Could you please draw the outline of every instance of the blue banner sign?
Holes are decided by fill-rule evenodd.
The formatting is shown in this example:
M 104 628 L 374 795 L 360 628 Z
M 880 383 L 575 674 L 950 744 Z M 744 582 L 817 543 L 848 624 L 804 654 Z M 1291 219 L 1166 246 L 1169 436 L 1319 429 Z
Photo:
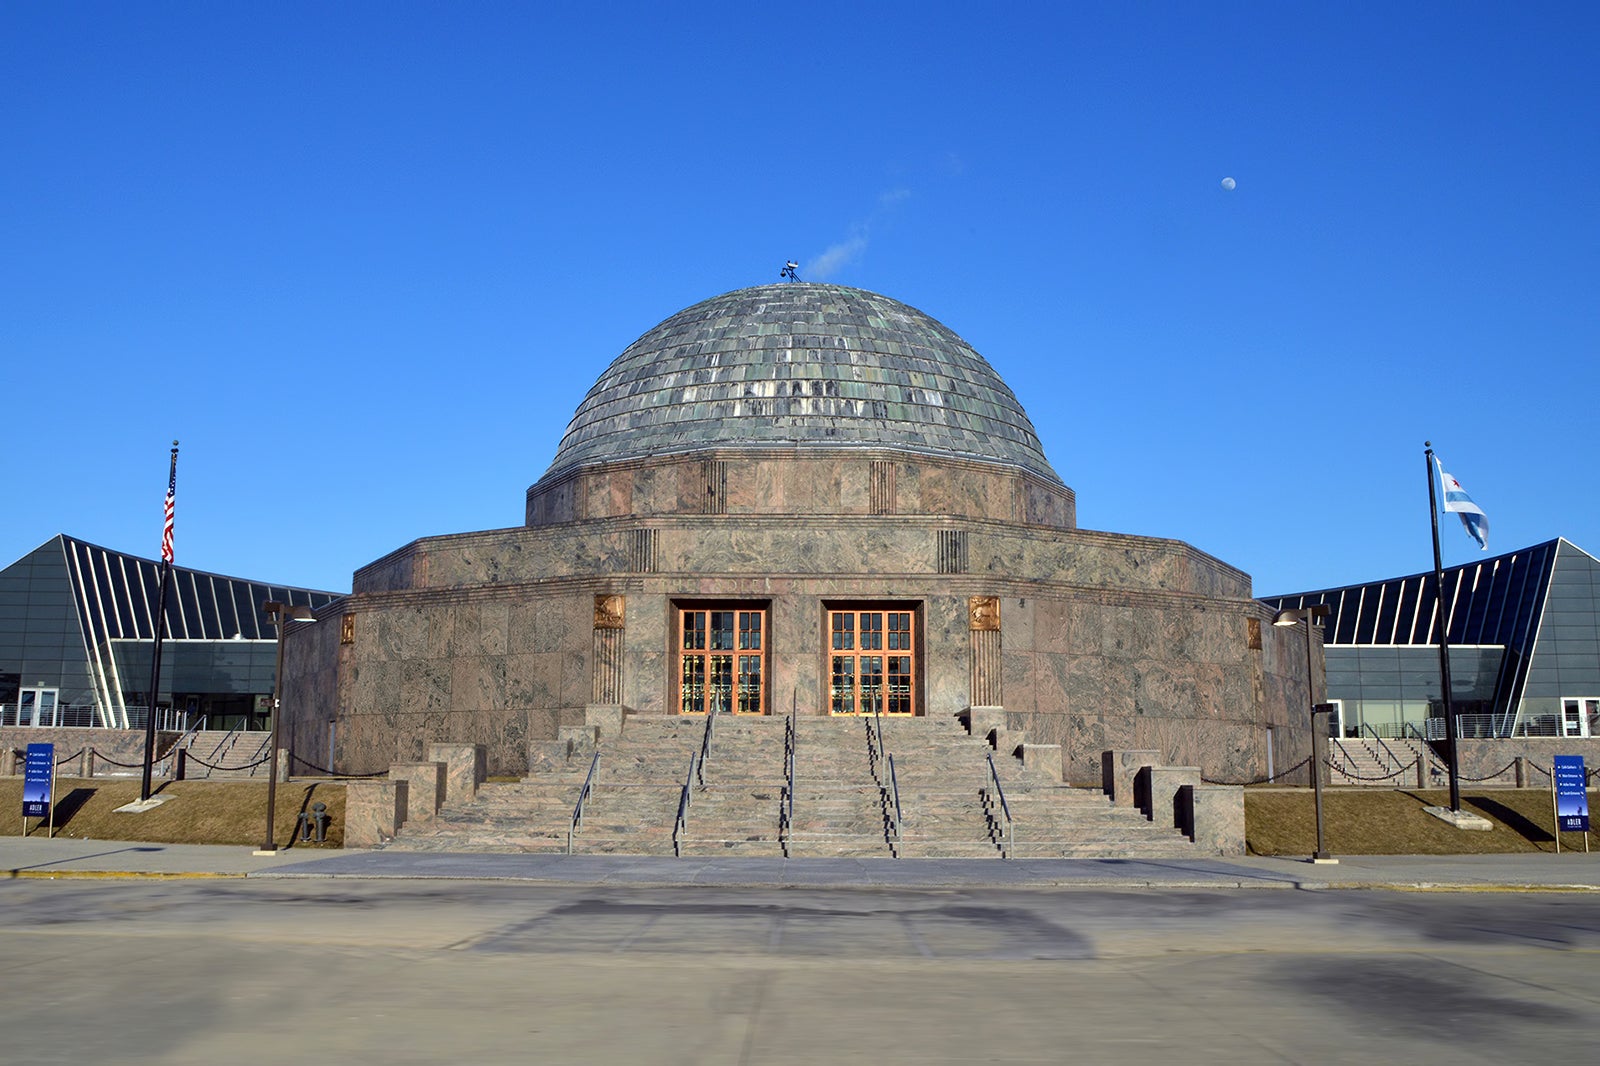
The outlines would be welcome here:
M 1553 757 L 1553 774 L 1556 797 L 1556 815 L 1558 832 L 1587 832 L 1589 828 L 1589 812 L 1586 786 L 1587 782 L 1583 758 L 1579 756 L 1564 756 L 1558 755 Z
M 23 790 L 23 817 L 46 817 L 51 809 L 54 768 L 54 745 L 50 743 L 29 743 L 26 750 Z

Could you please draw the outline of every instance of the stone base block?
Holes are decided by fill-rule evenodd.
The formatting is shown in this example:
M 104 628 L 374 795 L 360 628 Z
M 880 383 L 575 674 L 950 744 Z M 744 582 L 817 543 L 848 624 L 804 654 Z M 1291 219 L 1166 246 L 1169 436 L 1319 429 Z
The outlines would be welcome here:
M 614 738 L 622 734 L 627 710 L 622 704 L 589 704 L 584 709 L 584 727 L 592 731 L 596 739 Z
M 1048 774 L 1058 783 L 1063 781 L 1064 766 L 1061 745 L 1031 744 L 1024 743 L 1021 747 L 1023 765 L 1028 768 L 1038 769 Z
M 1423 808 L 1427 813 L 1448 823 L 1458 829 L 1467 830 L 1490 831 L 1494 825 L 1488 820 L 1478 815 L 1463 811 L 1452 811 L 1449 807 L 1435 806 Z
M 487 750 L 484 744 L 455 744 L 435 743 L 428 748 L 428 760 L 445 764 L 445 792 L 440 804 L 469 802 L 475 798 L 479 787 L 487 778 Z
M 558 729 L 558 742 L 564 747 L 568 758 L 589 758 L 599 744 L 599 730 L 594 726 L 563 726 Z
M 408 781 L 408 803 L 404 820 L 422 822 L 432 821 L 445 801 L 447 781 L 446 766 L 443 762 L 427 762 L 392 763 L 389 772 L 390 781 Z
M 408 782 L 404 780 L 361 780 L 348 782 L 346 786 L 346 817 L 344 843 L 345 848 L 372 847 L 392 839 L 404 823 L 408 804 Z
M 997 734 L 1003 734 L 1006 729 L 1006 715 L 1003 707 L 991 706 L 973 706 L 968 709 L 968 728 L 972 736 L 995 743 L 998 750 L 1004 751 L 997 742 Z
M 1184 832 L 1206 853 L 1228 856 L 1236 856 L 1245 854 L 1245 813 L 1242 786 L 1206 785 L 1182 785 L 1178 791 L 1178 817 Z
M 1200 786 L 1200 773 L 1197 767 L 1175 767 L 1149 766 L 1140 771 L 1136 778 L 1135 789 L 1141 799 L 1141 808 L 1149 819 L 1159 824 L 1182 828 L 1182 822 L 1179 816 L 1179 790 L 1185 786 Z
M 1135 777 L 1142 768 L 1161 763 L 1161 754 L 1154 750 L 1106 750 L 1102 754 L 1102 789 L 1116 806 L 1133 807 L 1138 806 L 1135 790 Z

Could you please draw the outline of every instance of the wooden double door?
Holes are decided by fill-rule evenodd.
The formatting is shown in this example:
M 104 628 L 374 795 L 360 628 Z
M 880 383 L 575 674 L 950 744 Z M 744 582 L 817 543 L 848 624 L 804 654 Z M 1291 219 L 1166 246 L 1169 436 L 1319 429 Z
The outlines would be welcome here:
M 676 710 L 683 714 L 725 713 L 751 715 L 770 714 L 767 688 L 769 643 L 768 610 L 763 606 L 694 607 L 679 608 L 676 666 Z M 917 704 L 916 614 L 910 607 L 874 607 L 829 608 L 826 613 L 827 708 L 831 715 L 889 714 L 913 716 Z

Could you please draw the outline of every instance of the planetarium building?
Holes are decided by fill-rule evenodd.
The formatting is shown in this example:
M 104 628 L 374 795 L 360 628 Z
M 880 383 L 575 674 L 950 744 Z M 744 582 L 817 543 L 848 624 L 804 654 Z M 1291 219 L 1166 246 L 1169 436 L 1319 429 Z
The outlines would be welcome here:
M 1099 783 L 1104 749 L 1152 749 L 1219 779 L 1254 779 L 1307 753 L 1310 733 L 1306 630 L 1274 629 L 1246 574 L 1180 541 L 1079 530 L 1074 494 L 1051 465 L 1023 407 L 988 362 L 942 323 L 898 301 L 849 287 L 793 282 L 738 290 L 689 307 L 646 332 L 607 367 L 580 403 L 548 469 L 527 491 L 523 527 L 420 538 L 356 572 L 351 595 L 321 613 L 331 623 L 291 631 L 285 687 L 300 757 L 349 772 L 375 771 L 441 743 L 484 744 L 491 774 L 525 773 L 531 748 L 585 725 L 635 715 L 889 715 L 953 719 L 979 707 L 1006 738 L 1059 747 L 1066 780 Z

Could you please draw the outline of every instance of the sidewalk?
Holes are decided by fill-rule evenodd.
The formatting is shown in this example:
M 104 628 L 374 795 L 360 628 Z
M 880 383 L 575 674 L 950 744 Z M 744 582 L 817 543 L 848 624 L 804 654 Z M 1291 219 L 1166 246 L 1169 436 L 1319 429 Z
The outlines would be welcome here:
M 253 856 L 251 848 L 14 837 L 0 839 L 0 877 L 89 877 L 432 878 L 509 881 L 568 885 L 825 887 L 926 889 L 959 887 L 1036 888 L 1214 888 L 1600 891 L 1600 853 L 1440 856 L 1362 856 L 1342 858 L 1337 865 L 1311 864 L 1302 859 L 1257 857 L 1199 860 L 741 858 L 584 855 L 444 854 L 292 848 L 273 856 Z

